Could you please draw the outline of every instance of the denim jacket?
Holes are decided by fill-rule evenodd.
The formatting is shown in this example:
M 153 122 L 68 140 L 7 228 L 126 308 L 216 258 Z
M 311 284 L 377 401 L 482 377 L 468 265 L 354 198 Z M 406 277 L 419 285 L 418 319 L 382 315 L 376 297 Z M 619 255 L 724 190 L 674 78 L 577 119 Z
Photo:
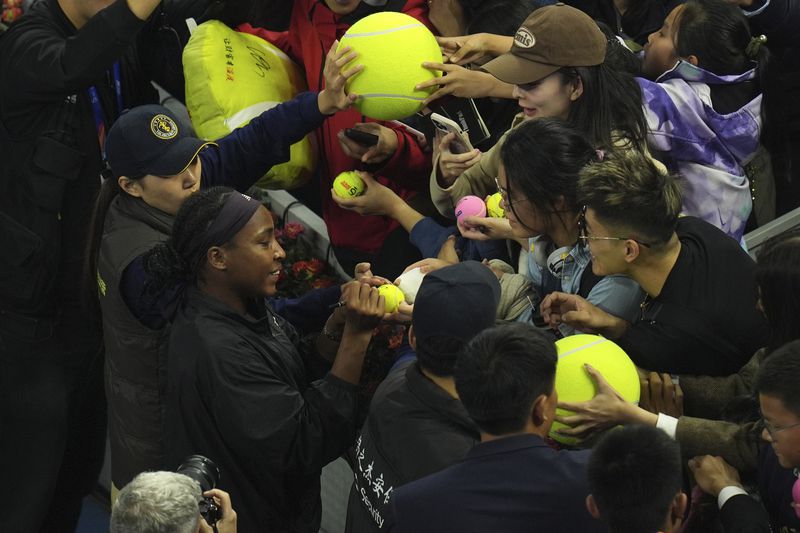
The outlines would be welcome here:
M 655 82 L 637 77 L 642 90 L 645 115 L 648 123 L 648 145 L 672 172 L 678 172 L 683 192 L 683 213 L 701 218 L 718 227 L 735 239 L 740 240 L 752 208 L 752 200 L 744 167 L 758 150 L 761 125 L 761 94 L 733 113 L 719 114 L 712 107 L 709 85 L 739 83 L 756 79 L 757 72 L 754 68 L 742 74 L 719 76 L 684 61 L 679 61 L 675 67 L 661 75 Z
M 599 280 L 586 297 L 588 301 L 611 314 L 632 322 L 638 315 L 644 294 L 637 283 L 628 277 L 617 275 L 609 275 Z M 564 264 L 560 279 L 561 285 L 559 291 L 575 295 L 579 292 L 582 276 L 587 267 L 590 267 L 591 255 L 588 248 L 576 245 L 569 252 Z M 539 237 L 529 239 L 530 253 L 528 257 L 528 275 L 540 297 L 544 299 L 543 282 L 543 270 L 548 267 L 537 261 L 537 257 L 546 256 L 554 249 L 550 240 Z M 559 328 L 562 335 L 567 336 L 576 333 L 574 329 L 562 323 Z M 529 310 L 519 317 L 517 321 L 529 321 L 531 314 Z M 541 253 L 537 253 L 537 248 L 541 248 Z

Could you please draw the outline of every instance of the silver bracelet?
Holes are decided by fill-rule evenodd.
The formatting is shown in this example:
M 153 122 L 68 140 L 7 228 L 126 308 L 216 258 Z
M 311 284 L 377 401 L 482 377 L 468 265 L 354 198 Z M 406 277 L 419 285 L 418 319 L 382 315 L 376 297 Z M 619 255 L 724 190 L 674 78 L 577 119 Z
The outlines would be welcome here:
M 331 332 L 327 327 L 327 324 L 323 326 L 322 334 L 327 338 L 332 341 L 336 342 L 340 342 L 342 339 L 342 334 L 340 333 Z

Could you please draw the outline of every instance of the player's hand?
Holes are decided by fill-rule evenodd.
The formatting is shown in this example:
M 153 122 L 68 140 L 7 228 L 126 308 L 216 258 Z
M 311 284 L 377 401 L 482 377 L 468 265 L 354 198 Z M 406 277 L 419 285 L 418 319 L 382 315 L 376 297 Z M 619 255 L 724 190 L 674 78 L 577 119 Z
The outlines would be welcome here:
M 375 122 L 357 123 L 352 127 L 364 132 L 373 134 L 378 136 L 378 143 L 373 146 L 365 146 L 351 139 L 345 135 L 343 130 L 340 130 L 337 135 L 340 145 L 347 156 L 367 164 L 379 164 L 385 162 L 393 156 L 398 146 L 398 142 L 397 133 L 392 129 Z
M 366 283 L 354 281 L 350 283 L 342 295 L 345 302 L 346 313 L 345 332 L 350 331 L 354 333 L 371 333 L 375 327 L 379 324 L 385 313 L 385 298 L 379 294 L 378 289 Z

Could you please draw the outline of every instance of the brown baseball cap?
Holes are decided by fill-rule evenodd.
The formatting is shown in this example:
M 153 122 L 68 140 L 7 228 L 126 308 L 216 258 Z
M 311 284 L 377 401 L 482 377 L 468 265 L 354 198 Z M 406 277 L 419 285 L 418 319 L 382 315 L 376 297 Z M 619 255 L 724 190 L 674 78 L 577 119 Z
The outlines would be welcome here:
M 516 85 L 531 83 L 542 79 L 563 67 L 593 66 L 601 64 L 605 57 L 607 39 L 597 25 L 588 15 L 577 9 L 562 3 L 538 8 L 528 16 L 516 33 L 510 52 L 506 53 L 483 65 L 483 69 L 504 82 Z

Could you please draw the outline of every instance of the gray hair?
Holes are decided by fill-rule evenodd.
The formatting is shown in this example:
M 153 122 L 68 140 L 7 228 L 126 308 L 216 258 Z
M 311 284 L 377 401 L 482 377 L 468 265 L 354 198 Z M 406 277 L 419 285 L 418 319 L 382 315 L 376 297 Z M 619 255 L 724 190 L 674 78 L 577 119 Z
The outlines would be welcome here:
M 160 471 L 141 473 L 122 489 L 113 507 L 110 524 L 110 533 L 194 533 L 198 530 L 199 516 L 198 503 L 202 496 L 199 484 L 188 476 L 172 472 Z

